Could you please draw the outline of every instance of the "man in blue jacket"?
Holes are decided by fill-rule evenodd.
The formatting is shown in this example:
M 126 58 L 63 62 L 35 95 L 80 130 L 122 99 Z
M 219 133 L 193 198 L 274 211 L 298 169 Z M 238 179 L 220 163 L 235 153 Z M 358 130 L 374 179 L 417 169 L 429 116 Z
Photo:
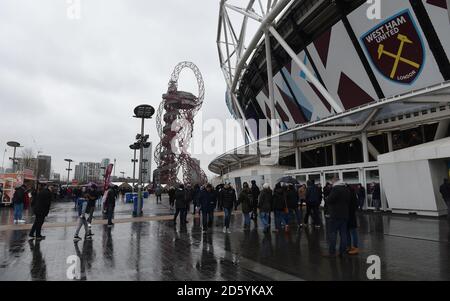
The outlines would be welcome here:
M 213 189 L 213 187 L 210 183 L 206 186 L 206 190 L 202 191 L 200 195 L 200 203 L 202 215 L 203 231 L 204 232 L 205 232 L 210 228 L 213 226 L 214 214 L 214 209 L 216 208 L 217 204 L 217 197 L 216 193 Z

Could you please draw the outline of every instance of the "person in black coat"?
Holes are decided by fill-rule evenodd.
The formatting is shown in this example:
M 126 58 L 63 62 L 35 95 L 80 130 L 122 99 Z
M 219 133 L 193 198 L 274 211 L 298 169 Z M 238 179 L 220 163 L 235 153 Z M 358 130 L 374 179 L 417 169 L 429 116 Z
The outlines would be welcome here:
M 350 205 L 352 196 L 349 190 L 343 182 L 338 179 L 334 179 L 335 184 L 330 193 L 327 200 L 329 208 L 329 213 L 330 217 L 329 224 L 329 252 L 328 256 L 332 257 L 336 256 L 336 249 L 337 235 L 339 232 L 340 240 L 340 256 L 345 254 L 347 247 L 347 235 L 349 215 L 349 205 Z
M 260 193 L 260 190 L 258 186 L 257 185 L 255 180 L 253 180 L 251 181 L 252 187 L 251 185 L 252 197 L 252 205 L 251 203 L 252 208 L 252 212 L 251 219 L 253 219 L 256 227 L 257 223 L 258 202 Z
M 295 188 L 292 184 L 289 184 L 286 191 L 286 197 L 287 205 L 289 212 L 289 213 L 285 215 L 285 218 L 286 226 L 289 230 L 290 215 L 291 217 L 292 215 L 297 217 L 297 224 L 300 226 L 302 222 L 297 213 L 298 205 L 298 194 Z
M 108 227 L 112 227 L 113 225 L 112 219 L 113 217 L 115 206 L 117 195 L 115 188 L 114 190 L 114 185 L 110 185 L 108 190 L 105 202 L 106 213 L 108 220 Z
M 307 211 L 305 215 L 304 223 L 307 228 L 309 220 L 309 216 L 312 216 L 313 224 L 316 228 L 320 228 L 321 221 L 320 220 L 320 206 L 322 198 L 322 193 L 315 184 L 314 180 L 309 180 L 306 193 L 306 199 Z
M 366 198 L 366 193 L 365 188 L 361 185 L 363 184 L 358 184 L 357 191 L 356 191 L 358 202 L 358 209 L 362 211 L 364 207 Z
M 217 205 L 217 195 L 215 191 L 214 192 L 213 187 L 211 184 L 207 184 L 206 189 L 200 192 L 200 196 L 199 199 L 201 205 L 200 209 L 202 213 L 203 232 L 205 232 L 210 228 L 213 226 L 214 216 L 214 211 Z
M 282 223 L 284 214 L 286 214 L 287 208 L 286 194 L 282 187 L 280 183 L 278 183 L 275 187 L 272 202 L 273 200 L 273 205 L 272 207 L 274 211 L 275 217 L 275 228 L 276 226 L 275 232 L 278 232 L 282 230 Z
M 180 220 L 181 226 L 185 226 L 186 222 L 185 218 L 186 216 L 185 212 L 186 210 L 187 205 L 186 198 L 186 192 L 185 188 L 183 184 L 180 184 L 178 189 L 175 192 L 175 202 L 176 212 L 175 212 L 173 221 L 175 225 L 178 215 L 180 215 Z
M 348 224 L 347 241 L 348 241 L 347 245 L 348 255 L 357 255 L 359 252 L 359 241 L 357 229 L 358 228 L 357 219 L 356 213 L 359 207 L 357 195 L 354 189 L 349 185 L 347 185 L 347 189 L 348 189 L 351 195 L 349 207 L 349 215 Z
M 40 240 L 44 239 L 45 237 L 41 235 L 41 230 L 46 218 L 49 213 L 51 204 L 54 200 L 53 193 L 53 186 L 43 186 L 38 194 L 36 198 L 32 203 L 32 208 L 35 216 L 35 220 L 33 224 L 32 228 L 28 236 L 33 239 Z
M 26 222 L 22 219 L 25 202 L 25 199 L 26 189 L 24 185 L 19 185 L 15 190 L 12 201 L 14 206 L 14 223 L 17 224 L 23 224 Z
M 223 189 L 221 190 L 219 199 L 220 198 L 222 200 L 222 204 L 224 211 L 225 215 L 224 220 L 224 225 L 223 232 L 226 233 L 230 233 L 230 226 L 231 216 L 233 208 L 237 206 L 237 203 L 236 192 L 231 186 L 229 183 L 226 183 Z

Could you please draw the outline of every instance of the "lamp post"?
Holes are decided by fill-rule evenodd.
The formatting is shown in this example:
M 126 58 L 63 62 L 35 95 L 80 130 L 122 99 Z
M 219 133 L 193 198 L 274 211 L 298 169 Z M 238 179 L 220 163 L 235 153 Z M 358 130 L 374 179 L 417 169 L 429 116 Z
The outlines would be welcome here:
M 17 172 L 16 171 L 16 166 L 17 162 L 16 157 L 16 149 L 22 147 L 20 144 L 20 143 L 13 141 L 9 141 L 11 142 L 7 142 L 7 144 L 8 146 L 13 148 L 14 150 L 13 157 L 8 159 L 13 160 L 13 173 Z
M 5 173 L 4 164 L 5 160 L 5 156 L 7 152 L 7 151 L 6 147 L 3 154 L 2 169 L 2 173 Z
M 132 191 L 134 194 L 135 177 L 136 163 L 139 161 L 136 158 L 138 148 L 139 150 L 140 148 L 140 144 L 136 142 L 137 143 L 133 143 L 135 144 L 130 145 L 130 149 L 134 151 L 134 159 L 131 160 L 133 164 L 133 180 Z
M 68 168 L 66 169 L 68 173 L 67 180 L 67 188 L 69 188 L 70 178 L 70 172 L 72 171 L 71 167 L 71 163 L 74 161 L 71 159 L 66 159 L 63 161 L 68 162 Z
M 149 136 L 144 134 L 145 119 L 151 119 L 155 112 L 155 110 L 152 106 L 148 105 L 140 105 L 134 109 L 135 118 L 141 119 L 141 134 L 138 134 L 136 138 L 140 146 L 139 172 L 138 189 L 138 197 L 137 212 L 135 212 L 135 216 L 142 215 L 143 195 L 143 187 L 142 183 L 143 177 L 142 178 L 143 160 L 143 154 L 144 148 L 149 148 L 151 143 L 147 142 Z

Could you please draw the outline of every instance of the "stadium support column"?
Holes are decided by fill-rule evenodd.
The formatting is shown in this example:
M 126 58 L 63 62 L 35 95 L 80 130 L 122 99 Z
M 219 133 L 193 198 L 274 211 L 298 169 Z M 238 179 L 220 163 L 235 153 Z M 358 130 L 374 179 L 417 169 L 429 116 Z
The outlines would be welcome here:
M 336 166 L 337 164 L 337 157 L 336 148 L 336 144 L 332 144 L 332 154 L 333 166 Z
M 392 132 L 387 132 L 388 149 L 389 152 L 393 152 L 394 148 L 393 147 L 393 137 Z
M 369 161 L 368 141 L 367 133 L 368 132 L 362 132 L 361 137 L 362 144 L 363 158 L 364 163 L 368 163 Z
M 265 33 L 265 41 L 266 61 L 267 69 L 268 83 L 269 95 L 269 99 L 271 114 L 271 119 L 276 120 L 277 118 L 275 101 L 274 92 L 273 71 L 272 60 L 271 45 L 270 38 L 270 34 L 268 30 L 266 30 Z
M 296 165 L 296 169 L 298 170 L 302 169 L 302 153 L 300 148 L 296 147 L 295 151 Z
M 439 122 L 438 126 L 434 139 L 435 141 L 447 137 L 449 127 L 450 123 L 450 119 L 448 119 Z

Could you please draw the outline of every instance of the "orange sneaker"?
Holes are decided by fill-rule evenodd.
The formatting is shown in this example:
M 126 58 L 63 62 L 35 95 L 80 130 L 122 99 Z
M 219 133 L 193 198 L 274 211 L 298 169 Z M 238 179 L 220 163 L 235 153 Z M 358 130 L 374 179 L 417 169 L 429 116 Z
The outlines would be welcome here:
M 357 248 L 353 248 L 347 253 L 350 255 L 358 255 L 359 253 L 359 249 Z

